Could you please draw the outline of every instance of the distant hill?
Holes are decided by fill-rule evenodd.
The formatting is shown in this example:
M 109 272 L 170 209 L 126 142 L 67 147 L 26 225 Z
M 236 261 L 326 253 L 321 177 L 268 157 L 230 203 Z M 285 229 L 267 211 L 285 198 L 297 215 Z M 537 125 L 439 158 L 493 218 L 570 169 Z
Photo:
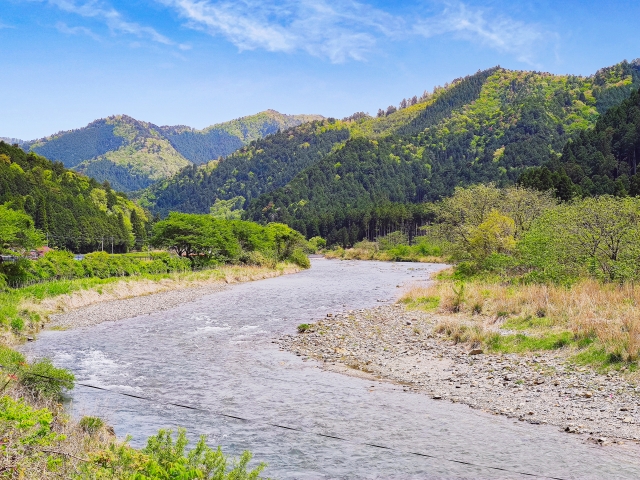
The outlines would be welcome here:
M 255 115 L 241 118 L 199 130 L 184 126 L 159 126 L 124 115 L 120 115 L 97 120 L 82 128 L 58 133 L 45 138 L 27 142 L 5 139 L 6 143 L 18 143 L 25 151 L 31 151 L 55 161 L 61 161 L 64 166 L 102 181 L 109 181 L 114 189 L 128 192 L 145 188 L 154 182 L 168 177 L 189 165 L 200 164 L 226 156 L 252 141 L 267 135 L 305 122 L 323 118 L 316 115 L 283 115 L 271 109 Z
M 164 216 L 168 211 L 207 212 L 216 201 L 244 197 L 245 217 L 261 222 L 282 221 L 311 236 L 319 234 L 335 240 L 342 229 L 352 229 L 351 236 L 357 239 L 376 229 L 365 224 L 376 221 L 380 206 L 387 204 L 409 204 L 438 199 L 451 194 L 456 186 L 487 182 L 505 185 L 514 183 L 527 168 L 541 165 L 560 156 L 567 141 L 594 126 L 601 114 L 628 97 L 640 84 L 640 61 L 605 68 L 588 77 L 511 70 L 495 67 L 454 81 L 429 93 L 380 110 L 376 118 L 360 112 L 342 120 L 328 119 L 299 126 L 282 133 L 256 140 L 219 162 L 187 167 L 174 176 L 153 185 L 143 193 L 143 205 Z
M 21 146 L 26 143 L 28 143 L 20 139 L 8 137 L 0 137 L 0 141 L 2 141 L 10 145 L 17 145 Z

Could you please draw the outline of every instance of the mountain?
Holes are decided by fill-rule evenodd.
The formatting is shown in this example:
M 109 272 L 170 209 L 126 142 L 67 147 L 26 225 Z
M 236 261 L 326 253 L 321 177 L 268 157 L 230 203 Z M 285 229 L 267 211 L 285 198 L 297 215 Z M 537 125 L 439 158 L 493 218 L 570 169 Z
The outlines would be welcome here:
M 285 185 L 298 173 L 323 158 L 337 145 L 349 138 L 349 130 L 344 125 L 330 120 L 309 122 L 288 130 L 270 135 L 260 140 L 255 141 L 221 161 L 216 161 L 200 166 L 191 166 L 184 169 L 170 179 L 156 183 L 144 192 L 141 199 L 141 204 L 162 215 L 174 210 L 185 212 L 207 212 L 217 199 L 229 200 L 238 197 L 243 197 L 241 202 L 250 201 L 263 193 L 268 192 Z
M 0 141 L 2 141 L 8 144 L 12 145 L 16 144 L 20 146 L 21 146 L 26 143 L 25 141 L 20 139 L 8 137 L 0 137 Z
M 490 181 L 502 185 L 513 184 L 526 169 L 558 159 L 567 141 L 594 126 L 601 114 L 628 97 L 640 84 L 640 61 L 626 62 L 603 69 L 588 77 L 510 70 L 496 67 L 462 78 L 422 96 L 402 101 L 398 108 L 391 106 L 374 117 L 359 112 L 343 120 L 328 119 L 304 125 L 255 141 L 223 160 L 186 168 L 174 176 L 152 186 L 143 195 L 144 206 L 163 215 L 170 211 L 207 212 L 217 200 L 240 200 L 246 218 L 262 222 L 279 221 L 287 223 L 309 236 L 320 235 L 333 241 L 346 236 L 358 239 L 379 230 L 381 217 L 405 205 L 435 200 L 451 194 L 456 186 Z M 414 210 L 403 209 L 408 219 Z
M 555 189 L 557 196 L 565 200 L 573 196 L 593 196 L 606 194 L 620 196 L 632 195 L 636 196 L 640 195 L 640 176 L 637 171 L 640 161 L 640 89 L 618 106 L 611 108 L 597 120 L 595 128 L 584 131 L 566 144 L 561 157 L 552 161 L 541 167 L 529 169 L 521 175 L 519 182 L 525 186 L 545 190 Z
M 26 153 L 21 149 L 0 141 L 0 202 L 15 210 L 23 211 L 32 217 L 37 228 L 47 235 L 48 245 L 77 252 L 98 251 L 101 247 L 118 252 L 123 252 L 144 240 L 147 219 L 145 211 L 125 196 L 101 185 L 95 180 L 64 168 L 63 163 L 50 161 L 32 152 Z
M 597 119 L 618 101 L 628 97 L 640 84 L 640 62 L 634 60 L 601 70 L 589 77 L 491 69 L 457 81 L 419 103 L 377 119 L 363 118 L 347 126 L 352 135 L 345 144 L 298 174 L 286 185 L 247 204 L 245 217 L 261 222 L 283 221 L 309 236 L 322 235 L 331 243 L 360 238 L 379 230 L 381 218 L 376 216 L 380 206 L 391 203 L 409 204 L 437 200 L 451 194 L 456 186 L 493 182 L 500 185 L 513 184 L 527 168 L 558 160 L 568 140 L 593 127 Z
M 48 137 L 20 144 L 26 151 L 31 151 L 55 161 L 60 161 L 66 167 L 103 181 L 108 180 L 113 188 L 124 191 L 135 191 L 146 187 L 154 182 L 168 177 L 189 165 L 200 164 L 226 156 L 252 141 L 267 135 L 305 122 L 323 118 L 315 115 L 285 115 L 271 110 L 245 117 L 199 130 L 184 126 L 159 126 L 124 115 L 120 115 L 97 120 L 82 128 L 58 133 Z

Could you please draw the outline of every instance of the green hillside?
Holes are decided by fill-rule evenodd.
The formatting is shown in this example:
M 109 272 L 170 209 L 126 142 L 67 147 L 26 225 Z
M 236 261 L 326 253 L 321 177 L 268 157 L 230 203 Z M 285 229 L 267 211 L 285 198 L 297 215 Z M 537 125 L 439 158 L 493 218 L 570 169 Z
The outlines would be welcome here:
M 146 218 L 145 211 L 123 195 L 103 186 L 95 180 L 65 169 L 62 163 L 50 161 L 32 152 L 27 154 L 23 150 L 0 141 L 0 204 L 12 210 L 28 214 L 33 220 L 36 228 L 45 233 L 49 246 L 80 252 L 99 250 L 103 247 L 114 252 L 122 252 L 144 241 Z
M 215 161 L 199 167 L 194 165 L 186 168 L 172 178 L 156 184 L 146 190 L 141 200 L 142 204 L 163 215 L 173 210 L 194 213 L 208 212 L 217 199 L 228 200 L 237 197 L 242 197 L 249 201 L 263 193 L 268 192 L 285 185 L 299 172 L 322 159 L 337 145 L 349 138 L 349 128 L 342 122 L 328 120 L 306 123 L 294 128 L 271 135 L 261 140 L 255 141 L 221 161 Z
M 585 131 L 567 143 L 560 158 L 549 162 L 544 166 L 527 170 L 520 178 L 520 183 L 526 186 L 543 190 L 555 189 L 557 196 L 564 199 L 574 196 L 594 196 L 598 195 L 635 196 L 640 195 L 640 175 L 638 175 L 638 164 L 640 160 L 640 91 L 637 90 L 619 105 L 610 109 L 598 119 L 595 128 Z
M 451 194 L 456 186 L 492 182 L 502 185 L 513 184 L 526 169 L 557 160 L 568 140 L 593 126 L 598 118 L 619 99 L 625 98 L 640 85 L 640 61 L 604 68 L 591 77 L 564 76 L 535 72 L 510 71 L 498 67 L 457 81 L 417 104 L 377 119 L 367 118 L 345 123 L 353 137 L 341 147 L 294 177 L 290 183 L 255 200 L 247 206 L 246 218 L 264 222 L 276 220 L 290 224 L 309 236 L 319 234 L 336 242 L 349 232 L 349 238 L 362 238 L 369 232 L 375 232 L 379 220 L 375 212 L 386 203 L 412 203 L 435 200 Z
M 175 127 L 161 127 L 123 115 L 114 116 L 95 121 L 83 128 L 58 133 L 49 137 L 20 144 L 24 149 L 63 163 L 66 168 L 70 168 L 102 181 L 108 180 L 114 189 L 125 191 L 135 191 L 146 187 L 156 181 L 169 177 L 188 165 L 199 164 L 228 155 L 254 140 L 283 129 L 322 117 L 310 115 L 286 115 L 271 110 L 255 115 L 212 126 L 200 131 L 183 126 Z
M 202 164 L 221 157 L 225 157 L 253 141 L 275 133 L 279 130 L 284 130 L 304 123 L 323 119 L 318 115 L 285 115 L 273 110 L 269 110 L 250 116 L 241 118 L 220 124 L 213 125 L 202 130 L 196 130 L 185 126 L 169 127 L 160 127 L 160 131 L 180 154 L 196 165 Z

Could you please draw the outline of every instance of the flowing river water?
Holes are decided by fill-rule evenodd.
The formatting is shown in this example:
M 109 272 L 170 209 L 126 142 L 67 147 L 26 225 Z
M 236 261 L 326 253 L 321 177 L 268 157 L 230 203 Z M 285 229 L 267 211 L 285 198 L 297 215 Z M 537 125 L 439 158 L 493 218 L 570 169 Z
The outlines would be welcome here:
M 273 342 L 281 335 L 295 332 L 296 326 L 340 311 L 365 308 L 395 301 L 403 285 L 428 281 L 429 274 L 442 267 L 424 264 L 334 261 L 314 258 L 311 269 L 298 274 L 237 285 L 164 312 L 67 331 L 48 331 L 22 349 L 31 357 L 49 356 L 56 365 L 72 369 L 78 381 L 120 392 L 153 398 L 148 401 L 78 386 L 71 394 L 74 415 L 100 415 L 113 425 L 119 438 L 131 433 L 133 446 L 144 446 L 146 438 L 161 428 L 185 427 L 192 438 L 205 433 L 211 445 L 220 445 L 227 454 L 237 455 L 246 449 L 253 451 L 254 459 L 269 463 L 264 475 L 281 479 L 350 478 L 533 478 L 516 472 L 534 474 L 534 478 L 640 478 L 640 459 L 631 447 L 598 447 L 550 426 L 531 425 L 475 411 L 463 405 L 434 400 L 425 394 L 404 392 L 399 386 L 322 371 L 318 363 L 280 350 Z M 185 409 L 168 403 L 189 405 L 206 411 Z M 292 427 L 306 431 L 285 430 L 268 424 Z M 392 447 L 383 450 L 365 443 Z M 221 416 L 217 413 L 240 417 L 244 420 Z M 342 437 L 346 441 L 316 434 Z

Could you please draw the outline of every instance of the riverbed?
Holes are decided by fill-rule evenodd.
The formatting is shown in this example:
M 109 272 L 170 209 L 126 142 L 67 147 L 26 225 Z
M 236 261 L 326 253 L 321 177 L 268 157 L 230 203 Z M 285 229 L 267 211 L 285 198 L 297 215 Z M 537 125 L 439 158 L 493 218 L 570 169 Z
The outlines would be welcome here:
M 435 400 L 422 393 L 406 392 L 398 385 L 342 375 L 321 369 L 319 363 L 281 350 L 276 342 L 300 325 L 343 312 L 393 303 L 406 285 L 425 281 L 442 266 L 423 264 L 337 261 L 314 258 L 311 269 L 297 274 L 233 286 L 168 310 L 72 330 L 44 332 L 37 340 L 22 349 L 31 357 L 49 356 L 56 364 L 73 370 L 78 381 L 113 391 L 107 392 L 79 386 L 72 392 L 70 408 L 75 415 L 101 415 L 112 425 L 120 438 L 132 434 L 132 445 L 143 446 L 147 437 L 161 428 L 186 427 L 192 438 L 204 433 L 212 445 L 221 445 L 226 453 L 236 455 L 248 448 L 257 460 L 269 463 L 264 475 L 278 478 L 530 478 L 526 473 L 551 478 L 640 478 L 640 459 L 634 446 L 600 447 L 546 425 L 533 425 L 473 410 L 466 406 Z M 154 401 L 123 396 L 115 392 L 145 397 Z M 197 408 L 193 410 L 168 403 Z

